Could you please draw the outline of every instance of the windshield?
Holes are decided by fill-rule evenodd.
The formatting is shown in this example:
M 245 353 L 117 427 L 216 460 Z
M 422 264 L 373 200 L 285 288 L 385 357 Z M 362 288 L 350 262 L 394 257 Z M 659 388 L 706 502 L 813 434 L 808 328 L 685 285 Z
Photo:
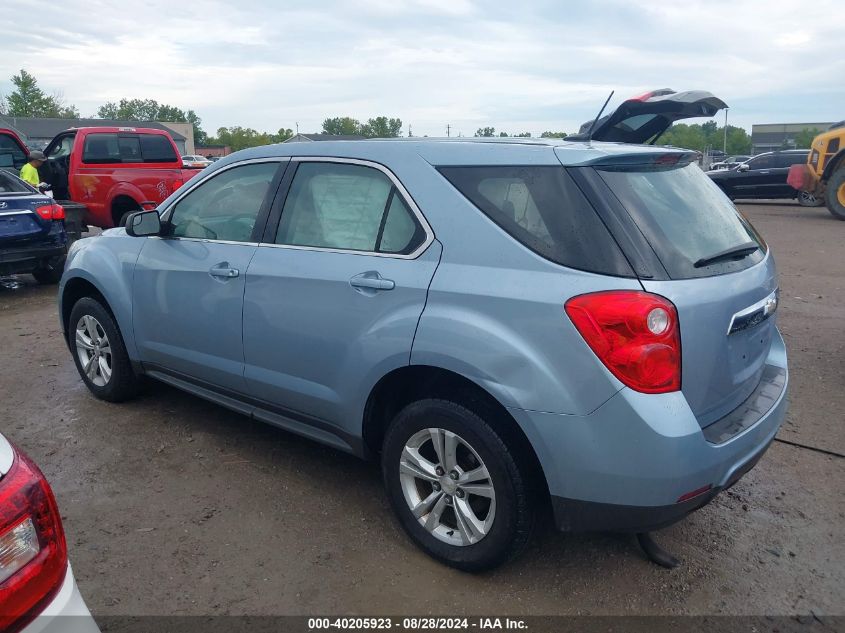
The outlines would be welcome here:
M 680 167 L 658 167 L 638 170 L 599 168 L 598 172 L 633 218 L 672 278 L 685 278 L 727 273 L 746 268 L 760 261 L 764 256 L 765 244 L 753 228 L 715 184 L 694 163 Z M 695 267 L 696 263 L 750 242 L 758 245 L 760 249 L 741 257 L 716 261 L 712 265 Z

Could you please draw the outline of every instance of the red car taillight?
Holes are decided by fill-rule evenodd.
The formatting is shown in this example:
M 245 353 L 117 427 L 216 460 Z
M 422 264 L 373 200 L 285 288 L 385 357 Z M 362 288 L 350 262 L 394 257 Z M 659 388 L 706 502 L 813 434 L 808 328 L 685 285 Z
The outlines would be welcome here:
M 44 476 L 33 462 L 18 451 L 11 469 L 0 481 L 0 631 L 9 632 L 18 631 L 38 615 L 61 588 L 67 569 L 67 549 L 60 517 L 53 494 Z
M 63 206 L 56 204 L 46 205 L 36 208 L 36 213 L 45 220 L 65 220 L 65 212 Z
M 566 302 L 565 309 L 576 328 L 599 359 L 626 386 L 643 393 L 663 393 L 679 390 L 681 386 L 681 347 L 677 312 L 674 305 L 663 297 L 640 291 L 605 291 L 577 296 Z

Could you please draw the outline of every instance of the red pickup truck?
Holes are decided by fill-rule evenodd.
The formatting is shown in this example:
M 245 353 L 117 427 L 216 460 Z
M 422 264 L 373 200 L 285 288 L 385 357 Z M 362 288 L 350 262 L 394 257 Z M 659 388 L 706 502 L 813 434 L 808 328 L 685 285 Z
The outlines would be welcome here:
M 198 172 L 182 168 L 182 160 L 170 135 L 163 130 L 144 128 L 89 127 L 70 129 L 59 134 L 44 149 L 48 159 L 39 170 L 42 180 L 52 186 L 54 197 L 67 207 L 66 200 L 84 206 L 82 218 L 85 223 L 105 228 L 121 226 L 129 213 L 146 208 L 153 208 Z M 11 131 L 0 129 L 0 168 L 19 170 L 25 161 L 27 149 Z

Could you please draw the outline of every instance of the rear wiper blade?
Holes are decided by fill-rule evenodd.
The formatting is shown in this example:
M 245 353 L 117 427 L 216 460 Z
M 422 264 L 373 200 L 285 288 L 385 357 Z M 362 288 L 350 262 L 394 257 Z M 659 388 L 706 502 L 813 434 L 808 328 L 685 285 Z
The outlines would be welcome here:
M 737 259 L 748 256 L 756 251 L 760 248 L 758 244 L 754 242 L 749 242 L 726 249 L 707 257 L 701 258 L 693 264 L 697 268 L 709 265 L 716 262 L 729 259 Z

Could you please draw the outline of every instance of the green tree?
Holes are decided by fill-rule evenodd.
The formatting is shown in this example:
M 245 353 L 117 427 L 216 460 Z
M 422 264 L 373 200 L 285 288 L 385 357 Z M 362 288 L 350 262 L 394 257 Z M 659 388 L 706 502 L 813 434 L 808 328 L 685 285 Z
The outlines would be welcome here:
M 703 151 L 709 147 L 721 150 L 725 142 L 725 128 L 717 125 L 715 121 L 709 121 L 703 124 L 674 123 L 658 140 L 657 144 L 663 146 L 671 146 L 698 151 Z M 728 155 L 749 153 L 752 145 L 750 136 L 744 129 L 728 125 L 727 130 L 727 138 L 726 151 Z
M 540 138 L 564 138 L 569 135 L 565 132 L 561 132 L 545 131 L 541 133 Z
M 206 144 L 217 145 L 227 145 L 234 151 L 264 145 L 283 142 L 293 136 L 293 131 L 288 128 L 280 128 L 275 134 L 267 132 L 260 132 L 251 128 L 246 128 L 239 126 L 222 127 L 217 130 L 217 135 L 206 139 Z
M 208 134 L 201 128 L 202 119 L 196 114 L 194 110 L 188 110 L 185 114 L 186 122 L 192 123 L 195 144 L 199 145 L 203 145 L 207 144 L 208 138 Z
M 529 132 L 523 132 L 521 133 L 515 134 L 512 136 L 519 138 L 531 138 L 531 133 Z
M 5 99 L 5 112 L 10 116 L 47 118 L 79 118 L 79 113 L 76 107 L 72 105 L 65 105 L 64 101 L 60 94 L 48 95 L 40 88 L 36 79 L 33 75 L 22 69 L 18 75 L 14 75 L 11 80 L 15 88 Z
M 794 140 L 796 149 L 810 149 L 813 139 L 821 132 L 816 128 L 809 129 L 805 127 L 802 131 L 796 134 Z
M 476 132 L 474 136 L 477 137 L 490 137 L 495 136 L 495 127 L 485 127 L 483 128 L 479 128 Z
M 373 138 L 394 138 L 400 136 L 402 129 L 402 121 L 398 118 L 390 118 L 383 116 L 371 118 L 361 127 L 360 134 L 366 137 Z
M 500 137 L 507 137 L 509 136 L 507 132 L 502 131 L 497 135 Z
M 192 124 L 194 133 L 194 142 L 199 145 L 207 144 L 208 136 L 201 126 L 202 120 L 193 109 L 185 111 L 178 107 L 166 104 L 161 104 L 153 99 L 130 99 L 122 98 L 119 103 L 108 102 L 97 109 L 97 118 L 136 121 L 188 122 Z
M 323 133 L 331 135 L 362 135 L 362 126 L 359 121 L 350 117 L 336 117 L 325 119 L 323 123 Z

